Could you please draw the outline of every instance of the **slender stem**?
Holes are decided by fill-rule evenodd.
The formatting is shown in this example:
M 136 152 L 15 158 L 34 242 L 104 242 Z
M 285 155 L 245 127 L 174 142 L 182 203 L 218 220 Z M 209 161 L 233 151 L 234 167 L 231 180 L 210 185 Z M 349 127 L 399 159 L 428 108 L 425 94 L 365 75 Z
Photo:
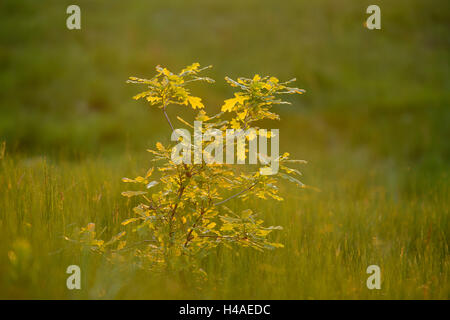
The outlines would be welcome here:
M 190 229 L 186 237 L 186 240 L 184 244 L 184 247 L 188 247 L 187 246 L 191 240 L 191 235 L 194 230 L 194 229 L 202 218 L 204 213 L 205 213 L 205 209 L 204 211 L 203 207 L 199 216 L 194 223 Z
M 217 206 L 220 205 L 246 192 L 252 189 L 258 182 L 255 183 L 246 189 L 245 189 L 222 201 L 218 202 L 213 205 Z
M 166 105 L 164 105 L 163 109 L 162 109 L 166 119 L 168 122 L 173 132 L 175 130 L 166 112 Z
M 172 209 L 169 222 L 169 231 L 170 241 L 170 245 L 172 245 L 172 241 L 173 233 L 172 229 L 173 219 L 175 215 L 177 209 L 186 186 L 183 186 L 183 182 L 180 177 L 180 185 L 177 202 L 175 204 Z

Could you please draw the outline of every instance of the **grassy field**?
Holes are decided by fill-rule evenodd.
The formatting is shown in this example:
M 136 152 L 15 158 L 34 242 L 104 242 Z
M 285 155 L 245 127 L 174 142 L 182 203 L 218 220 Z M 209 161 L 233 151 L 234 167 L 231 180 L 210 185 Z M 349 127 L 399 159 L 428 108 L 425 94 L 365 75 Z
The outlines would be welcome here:
M 0 5 L 0 141 L 6 141 L 6 151 L 0 160 L 0 298 L 71 299 L 127 298 L 340 299 L 450 299 L 449 213 L 450 131 L 449 4 L 445 1 L 377 1 L 382 11 L 382 31 L 370 31 L 362 27 L 370 1 L 206 1 L 78 1 L 82 11 L 82 30 L 70 31 L 65 28 L 65 10 L 71 1 L 1 1 Z M 285 244 L 285 248 L 262 253 L 246 249 L 229 250 L 221 248 L 201 262 L 209 277 L 206 283 L 193 287 L 174 278 L 157 276 L 149 272 L 110 264 L 102 258 L 79 250 L 62 237 L 93 221 L 106 238 L 124 229 L 119 223 L 132 215 L 133 204 L 119 194 L 126 189 L 120 178 L 144 173 L 151 157 L 144 150 L 158 141 L 169 141 L 169 132 L 160 112 L 131 100 L 137 89 L 124 83 L 129 75 L 150 77 L 157 63 L 176 70 L 195 61 L 215 66 L 208 75 L 217 80 L 216 86 L 196 85 L 192 91 L 203 98 L 208 110 L 216 110 L 233 92 L 222 79 L 226 76 L 274 75 L 282 79 L 297 78 L 297 85 L 308 93 L 292 100 L 293 106 L 278 107 L 281 123 L 267 123 L 268 128 L 280 128 L 281 149 L 310 162 L 302 168 L 304 182 L 321 191 L 283 186 L 284 203 L 261 203 L 253 199 L 249 204 L 271 224 L 285 227 L 272 235 L 273 239 Z M 66 268 L 75 263 L 82 269 L 82 291 L 66 290 Z M 381 267 L 382 290 L 368 290 L 366 268 L 373 263 Z M 188 110 L 172 107 L 168 113 L 192 119 Z

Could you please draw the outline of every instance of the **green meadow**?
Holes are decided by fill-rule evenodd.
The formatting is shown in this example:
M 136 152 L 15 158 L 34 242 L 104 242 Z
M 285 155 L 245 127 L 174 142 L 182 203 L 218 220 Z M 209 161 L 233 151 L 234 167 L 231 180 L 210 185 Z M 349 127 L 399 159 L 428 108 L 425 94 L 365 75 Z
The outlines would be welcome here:
M 450 199 L 450 54 L 449 1 L 379 0 L 382 30 L 368 30 L 364 26 L 370 1 L 330 0 L 303 1 L 235 0 L 76 1 L 81 9 L 81 30 L 66 29 L 66 9 L 73 1 L 1 0 L 0 9 L 0 299 L 415 299 L 450 299 L 449 211 Z M 282 120 L 262 123 L 261 128 L 280 128 L 280 152 L 289 151 L 292 157 L 309 161 L 300 167 L 303 182 L 312 188 L 299 189 L 287 183 L 280 188 L 284 202 L 251 200 L 246 202 L 270 224 L 284 227 L 270 234 L 274 241 L 284 243 L 284 248 L 261 252 L 246 248 L 218 248 L 200 262 L 208 277 L 205 282 L 154 273 L 134 267 L 133 261 L 115 264 L 64 239 L 92 221 L 105 240 L 125 229 L 120 222 L 132 216 L 135 202 L 120 195 L 128 188 L 120 179 L 142 175 L 150 166 L 151 155 L 145 151 L 159 141 L 168 143 L 171 133 L 161 111 L 131 98 L 140 89 L 124 82 L 130 76 L 150 78 L 158 64 L 176 71 L 193 62 L 214 66 L 205 74 L 216 80 L 216 84 L 194 84 L 191 93 L 202 98 L 209 113 L 216 111 L 234 92 L 223 77 L 273 75 L 284 81 L 296 77 L 296 85 L 307 93 L 289 99 L 292 104 L 275 107 Z M 66 289 L 66 267 L 76 264 L 82 269 L 82 290 Z M 369 290 L 366 285 L 368 265 L 378 265 L 381 270 L 381 290 Z M 193 120 L 193 112 L 182 106 L 169 106 L 169 116 Z M 239 209 L 239 201 L 229 203 L 230 208 Z

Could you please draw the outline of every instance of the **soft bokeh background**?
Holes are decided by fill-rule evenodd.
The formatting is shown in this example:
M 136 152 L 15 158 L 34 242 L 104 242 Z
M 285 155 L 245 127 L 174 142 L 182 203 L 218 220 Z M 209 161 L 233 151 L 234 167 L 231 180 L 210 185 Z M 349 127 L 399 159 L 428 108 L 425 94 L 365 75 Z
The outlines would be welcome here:
M 81 8 L 82 30 L 66 29 L 66 8 L 75 1 L 0 1 L 0 141 L 6 141 L 6 155 L 0 162 L 0 298 L 155 298 L 449 298 L 449 217 L 450 117 L 449 37 L 450 5 L 447 1 L 354 1 L 347 0 L 283 1 L 255 0 L 135 1 L 76 1 Z M 241 250 L 236 253 L 221 251 L 204 263 L 211 279 L 202 289 L 191 291 L 169 279 L 155 290 L 149 276 L 131 272 L 126 275 L 100 261 L 71 252 L 61 237 L 76 226 L 93 221 L 109 235 L 120 229 L 120 221 L 130 215 L 132 204 L 120 197 L 122 177 L 144 172 L 150 161 L 144 150 L 158 141 L 168 141 L 169 132 L 160 112 L 130 98 L 141 89 L 125 83 L 128 76 L 151 77 L 157 63 L 176 71 L 193 62 L 215 66 L 207 75 L 217 80 L 215 85 L 200 84 L 193 87 L 193 93 L 202 98 L 211 113 L 234 91 L 225 84 L 224 77 L 272 75 L 285 80 L 296 77 L 298 86 L 308 93 L 291 99 L 293 105 L 277 107 L 282 119 L 280 123 L 268 123 L 266 127 L 281 128 L 281 149 L 310 162 L 302 169 L 304 182 L 322 191 L 285 189 L 286 202 L 264 205 L 255 203 L 269 223 L 286 226 L 275 237 L 286 245 L 284 249 L 263 254 Z M 85 271 L 82 291 L 73 293 L 65 288 L 65 267 L 79 263 Z M 382 267 L 383 290 L 367 291 L 365 268 L 372 263 Z M 382 30 L 369 30 L 363 27 L 370 3 L 381 6 Z M 168 114 L 189 116 L 188 108 L 172 107 Z

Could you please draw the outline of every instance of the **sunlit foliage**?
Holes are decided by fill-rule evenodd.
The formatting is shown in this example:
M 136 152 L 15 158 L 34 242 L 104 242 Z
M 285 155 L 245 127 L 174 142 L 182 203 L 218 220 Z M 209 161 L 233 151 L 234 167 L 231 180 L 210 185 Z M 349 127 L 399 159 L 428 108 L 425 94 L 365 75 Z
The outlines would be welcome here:
M 291 163 L 305 163 L 301 160 L 290 160 L 287 152 L 278 157 L 281 172 L 270 175 L 262 175 L 257 164 L 249 169 L 234 165 L 217 163 L 209 164 L 175 164 L 171 158 L 173 146 L 165 146 L 158 141 L 154 150 L 148 150 L 153 156 L 154 166 L 141 176 L 121 179 L 127 184 L 140 186 L 134 190 L 121 192 L 124 197 L 138 197 L 143 201 L 135 207 L 133 216 L 122 222 L 123 226 L 132 226 L 131 232 L 137 233 L 142 240 L 138 243 L 126 243 L 124 231 L 106 242 L 95 238 L 95 225 L 91 224 L 81 230 L 81 241 L 95 251 L 102 253 L 108 252 L 118 255 L 123 251 L 137 258 L 141 267 L 159 271 L 188 270 L 203 277 L 207 274 L 199 267 L 198 262 L 214 248 L 220 245 L 230 248 L 237 245 L 258 250 L 281 248 L 282 244 L 271 241 L 269 235 L 274 230 L 281 230 L 282 226 L 265 226 L 263 220 L 258 216 L 259 208 L 246 208 L 235 212 L 225 205 L 230 201 L 244 201 L 250 198 L 257 198 L 267 200 L 282 201 L 277 185 L 280 179 L 286 179 L 292 182 L 298 187 L 305 187 L 295 176 L 300 174 L 299 170 L 286 166 Z M 226 77 L 226 81 L 233 87 L 238 89 L 233 98 L 225 100 L 222 110 L 219 114 L 208 116 L 200 99 L 192 95 L 185 85 L 194 81 L 205 81 L 213 84 L 213 79 L 197 76 L 200 72 L 208 68 L 200 68 L 199 63 L 194 63 L 177 74 L 170 72 L 167 68 L 156 67 L 157 74 L 149 80 L 132 77 L 127 82 L 146 85 L 148 89 L 136 95 L 134 99 L 145 98 L 150 105 L 160 107 L 172 130 L 174 127 L 166 112 L 168 105 L 188 105 L 194 109 L 201 109 L 195 119 L 203 122 L 203 132 L 209 129 L 217 129 L 225 135 L 227 129 L 247 129 L 256 122 L 265 118 L 279 120 L 279 116 L 270 109 L 275 105 L 288 103 L 279 98 L 283 94 L 304 93 L 301 89 L 288 87 L 289 83 L 296 79 L 281 83 L 276 77 L 262 77 L 256 74 L 252 79 L 240 78 L 236 81 Z M 268 134 L 259 131 L 253 136 L 246 136 L 247 140 L 256 139 L 258 134 Z M 206 147 L 202 152 L 203 157 L 211 156 Z M 192 127 L 187 121 L 177 117 L 185 125 Z M 206 141 L 205 147 L 216 142 Z

